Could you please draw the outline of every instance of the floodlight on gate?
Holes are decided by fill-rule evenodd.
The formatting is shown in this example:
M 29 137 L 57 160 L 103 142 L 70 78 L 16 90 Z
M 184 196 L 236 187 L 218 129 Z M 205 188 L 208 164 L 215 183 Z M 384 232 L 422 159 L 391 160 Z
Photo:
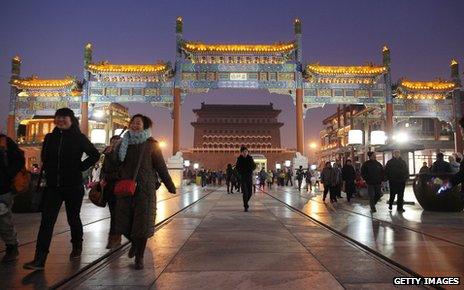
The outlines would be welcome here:
M 359 145 L 363 144 L 363 134 L 362 130 L 349 130 L 348 135 L 348 144 L 351 145 Z

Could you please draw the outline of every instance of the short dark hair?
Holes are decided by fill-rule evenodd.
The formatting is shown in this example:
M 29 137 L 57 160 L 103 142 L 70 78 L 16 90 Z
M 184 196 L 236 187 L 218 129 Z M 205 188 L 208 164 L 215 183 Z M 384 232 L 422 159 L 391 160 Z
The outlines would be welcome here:
M 444 154 L 442 152 L 438 152 L 440 153 L 437 153 L 436 157 L 438 158 L 436 159 L 443 159 L 444 158 Z
M 345 162 L 345 163 L 349 162 L 353 162 L 352 161 L 351 159 L 347 159 Z
M 244 146 L 241 146 L 240 151 L 241 153 L 245 151 L 246 149 L 248 152 L 248 148 Z
M 375 153 L 372 151 L 368 151 L 370 152 L 367 152 L 368 157 L 370 157 Z
M 140 114 L 136 114 L 131 117 L 130 122 L 131 123 L 133 122 L 135 118 L 141 118 L 143 123 L 143 129 L 145 130 L 151 128 L 153 124 L 152 120 L 148 117 L 144 115 Z

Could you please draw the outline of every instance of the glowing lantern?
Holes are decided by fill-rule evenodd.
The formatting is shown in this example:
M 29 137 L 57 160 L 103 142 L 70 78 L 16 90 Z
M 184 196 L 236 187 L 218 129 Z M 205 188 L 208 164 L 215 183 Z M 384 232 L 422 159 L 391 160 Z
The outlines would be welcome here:
M 351 145 L 358 145 L 363 144 L 363 134 L 362 130 L 349 130 L 348 135 L 348 144 Z
M 386 136 L 384 131 L 379 130 L 377 131 L 372 131 L 370 135 L 370 144 L 373 145 L 384 145 L 386 140 Z

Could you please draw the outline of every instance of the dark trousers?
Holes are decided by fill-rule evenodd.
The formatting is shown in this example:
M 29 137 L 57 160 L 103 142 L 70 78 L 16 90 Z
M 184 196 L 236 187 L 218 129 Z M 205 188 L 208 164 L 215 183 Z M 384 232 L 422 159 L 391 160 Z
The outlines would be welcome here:
M 332 186 L 324 185 L 323 199 L 325 202 L 326 197 L 329 192 L 330 195 L 330 201 L 332 202 L 337 201 L 337 186 Z
M 381 194 L 381 185 L 379 184 L 368 184 L 367 187 L 369 197 L 369 201 L 371 209 L 375 209 L 375 207 L 376 203 L 380 200 Z
M 350 201 L 353 195 L 354 194 L 356 193 L 356 189 L 354 180 L 347 180 L 345 183 L 345 191 L 347 196 L 347 200 Z
M 328 185 L 324 184 L 323 197 L 324 202 L 325 200 L 330 188 Z
M 286 178 L 285 186 L 288 186 L 289 182 L 291 187 L 292 185 L 293 187 L 293 182 L 291 177 L 290 176 L 287 180 Z
M 252 182 L 252 178 L 251 176 L 247 178 L 242 178 L 241 183 L 241 187 L 243 195 L 243 200 L 244 208 L 248 209 L 249 206 L 248 203 L 252 195 L 252 189 L 253 185 Z
M 298 185 L 298 189 L 301 190 L 302 180 L 303 179 L 297 179 Z
M 110 214 L 110 229 L 109 234 L 116 234 L 115 227 L 115 215 L 116 199 L 112 199 L 107 201 L 108 205 Z
M 71 242 L 74 244 L 82 243 L 83 233 L 83 226 L 80 218 L 80 214 L 84 193 L 84 188 L 81 186 L 65 187 L 48 187 L 45 191 L 43 199 L 43 208 L 40 228 L 37 239 L 36 250 L 43 253 L 48 253 L 53 233 L 54 226 L 55 224 L 63 202 L 65 203 L 67 220 L 71 230 Z
M 389 205 L 392 206 L 395 199 L 395 196 L 397 196 L 397 208 L 402 210 L 404 201 L 403 198 L 404 198 L 405 182 L 399 181 L 389 181 L 390 193 Z

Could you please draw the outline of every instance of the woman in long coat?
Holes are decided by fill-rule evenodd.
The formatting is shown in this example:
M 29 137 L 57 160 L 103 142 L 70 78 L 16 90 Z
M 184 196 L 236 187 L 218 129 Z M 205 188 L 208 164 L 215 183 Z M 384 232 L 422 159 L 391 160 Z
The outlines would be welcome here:
M 134 196 L 122 197 L 118 197 L 116 202 L 115 231 L 126 236 L 132 242 L 132 246 L 129 252 L 129 258 L 135 257 L 135 269 L 143 269 L 143 257 L 147 241 L 154 233 L 156 210 L 156 191 L 160 184 L 158 180 L 158 176 L 165 185 L 170 193 L 176 193 L 176 189 L 169 174 L 161 151 L 158 142 L 151 138 L 151 130 L 152 122 L 148 117 L 138 114 L 131 118 L 129 130 L 118 144 L 114 152 L 122 163 L 119 170 L 119 179 L 133 179 L 139 159 L 141 158 L 140 168 L 136 177 L 137 188 Z

